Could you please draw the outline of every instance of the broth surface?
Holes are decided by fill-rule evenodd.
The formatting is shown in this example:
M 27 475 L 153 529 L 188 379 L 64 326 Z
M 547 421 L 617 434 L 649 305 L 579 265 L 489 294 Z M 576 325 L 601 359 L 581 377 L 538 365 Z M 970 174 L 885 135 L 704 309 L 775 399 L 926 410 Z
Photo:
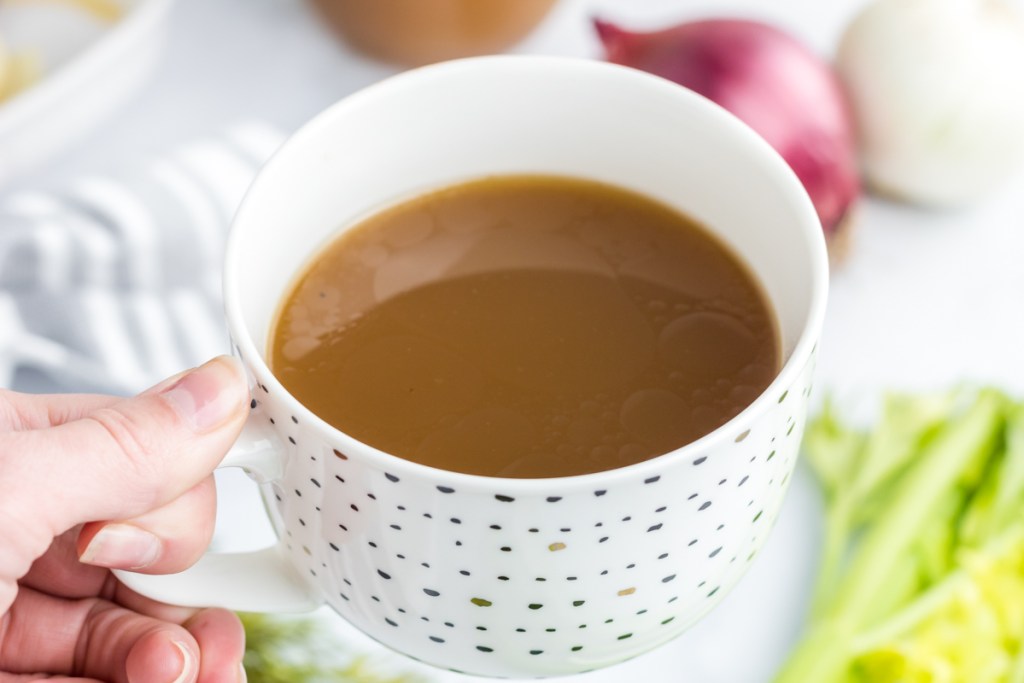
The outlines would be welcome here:
M 385 452 L 434 467 L 479 475 L 526 478 L 566 476 L 618 468 L 669 452 L 721 426 L 753 401 L 777 375 L 781 360 L 776 322 L 759 284 L 738 257 L 697 223 L 664 205 L 634 193 L 596 182 L 548 176 L 502 176 L 467 182 L 413 198 L 362 220 L 316 254 L 283 300 L 271 338 L 270 359 L 273 372 L 300 402 L 333 426 Z

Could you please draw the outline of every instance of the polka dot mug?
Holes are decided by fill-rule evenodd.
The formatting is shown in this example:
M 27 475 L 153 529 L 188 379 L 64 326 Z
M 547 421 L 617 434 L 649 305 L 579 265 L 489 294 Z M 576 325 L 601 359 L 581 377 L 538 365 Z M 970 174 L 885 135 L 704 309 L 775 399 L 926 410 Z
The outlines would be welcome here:
M 621 67 L 591 61 L 538 57 L 490 57 L 444 63 L 399 75 L 342 100 L 296 133 L 259 173 L 236 216 L 226 253 L 225 292 L 229 330 L 253 383 L 252 411 L 246 431 L 223 465 L 244 467 L 257 479 L 280 542 L 275 547 L 252 553 L 207 556 L 189 571 L 166 577 L 120 574 L 127 585 L 147 595 L 172 603 L 274 611 L 304 610 L 326 603 L 366 634 L 410 657 L 453 670 L 498 677 L 544 676 L 586 671 L 629 659 L 677 636 L 714 607 L 745 573 L 771 530 L 798 455 L 827 290 L 827 261 L 820 227 L 805 191 L 781 158 L 749 128 L 709 101 L 662 79 Z M 470 178 L 501 173 L 536 173 L 584 177 L 637 190 L 698 218 L 744 257 L 763 284 L 778 318 L 786 362 L 776 379 L 748 408 L 715 432 L 664 456 L 620 469 L 557 479 L 498 479 L 441 471 L 386 454 L 331 427 L 292 398 L 269 371 L 264 357 L 272 315 L 295 273 L 319 246 L 364 214 L 411 195 Z

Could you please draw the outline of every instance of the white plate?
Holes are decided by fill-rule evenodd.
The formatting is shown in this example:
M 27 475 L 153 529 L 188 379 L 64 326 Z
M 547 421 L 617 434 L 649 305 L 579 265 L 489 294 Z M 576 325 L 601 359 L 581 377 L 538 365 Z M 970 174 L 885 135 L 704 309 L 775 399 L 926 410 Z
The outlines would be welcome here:
M 0 36 L 14 48 L 31 48 L 40 58 L 45 74 L 39 82 L 0 105 L 0 186 L 14 177 L 39 166 L 63 148 L 88 133 L 142 84 L 151 72 L 163 44 L 164 19 L 172 0 L 115 0 L 125 11 L 124 17 L 106 28 L 79 12 L 72 12 L 57 3 L 14 3 L 0 8 Z

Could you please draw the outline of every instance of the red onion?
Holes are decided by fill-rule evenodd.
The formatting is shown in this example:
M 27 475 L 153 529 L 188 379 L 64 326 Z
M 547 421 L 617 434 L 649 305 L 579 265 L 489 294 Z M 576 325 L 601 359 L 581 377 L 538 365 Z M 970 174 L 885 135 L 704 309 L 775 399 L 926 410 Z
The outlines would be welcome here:
M 832 236 L 849 213 L 860 192 L 854 134 L 851 118 L 841 86 L 827 63 L 790 36 L 771 26 L 748 20 L 713 19 L 686 23 L 651 33 L 630 32 L 602 20 L 594 21 L 610 62 L 631 66 L 667 78 L 711 99 L 740 118 L 768 141 L 791 166 L 811 197 L 827 237 Z

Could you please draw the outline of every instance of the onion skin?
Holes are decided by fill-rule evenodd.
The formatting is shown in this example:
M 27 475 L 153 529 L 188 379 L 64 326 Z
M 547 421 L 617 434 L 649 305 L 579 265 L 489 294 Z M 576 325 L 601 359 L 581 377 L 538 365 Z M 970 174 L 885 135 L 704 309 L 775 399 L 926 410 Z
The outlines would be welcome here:
M 598 19 L 594 22 L 609 61 L 658 75 L 699 93 L 730 111 L 762 136 L 790 165 L 811 197 L 826 236 L 833 237 L 861 194 L 853 124 L 842 87 L 827 63 L 790 36 L 769 25 L 750 20 L 714 19 L 685 23 L 651 33 L 630 32 Z

